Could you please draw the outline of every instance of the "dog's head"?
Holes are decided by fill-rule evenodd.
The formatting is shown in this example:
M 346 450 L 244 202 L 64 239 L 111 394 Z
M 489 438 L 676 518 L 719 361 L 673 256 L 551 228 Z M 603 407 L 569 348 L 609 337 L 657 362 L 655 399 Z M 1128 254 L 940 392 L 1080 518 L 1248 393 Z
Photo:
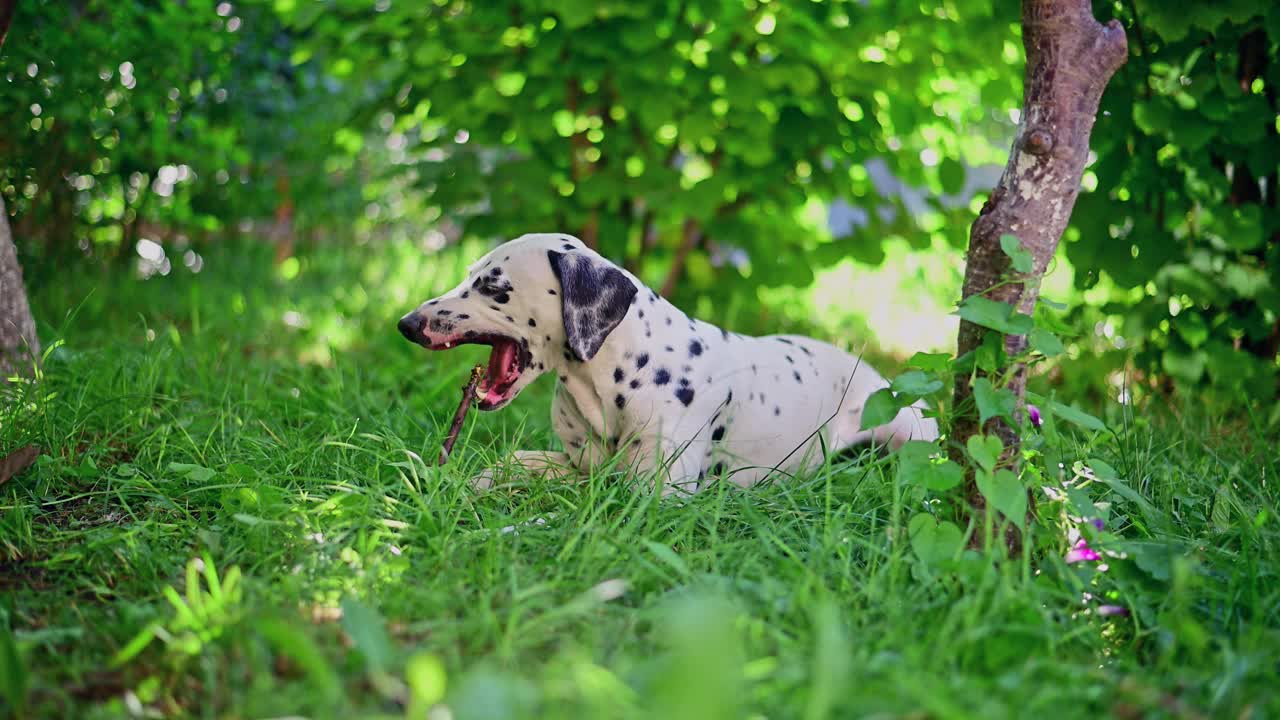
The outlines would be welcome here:
M 466 344 L 484 344 L 492 348 L 486 373 L 480 384 L 480 410 L 493 410 L 505 406 L 542 373 L 565 363 L 590 361 L 625 316 L 638 291 L 637 282 L 574 237 L 562 234 L 531 234 L 503 244 L 470 266 L 466 280 L 448 293 L 427 301 L 399 320 L 398 328 L 406 338 L 432 350 L 445 350 Z

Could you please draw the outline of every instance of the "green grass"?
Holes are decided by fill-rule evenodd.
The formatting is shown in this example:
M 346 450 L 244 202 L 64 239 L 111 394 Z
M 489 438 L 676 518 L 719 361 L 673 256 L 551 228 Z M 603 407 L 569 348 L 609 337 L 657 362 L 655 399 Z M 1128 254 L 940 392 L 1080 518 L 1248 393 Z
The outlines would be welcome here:
M 431 465 L 472 355 L 427 356 L 397 337 L 393 322 L 408 306 L 456 279 L 465 258 L 428 259 L 394 246 L 374 252 L 326 250 L 281 273 L 270 269 L 269 249 L 230 248 L 207 256 L 204 272 L 140 281 L 81 269 L 39 286 L 34 299 L 51 350 L 42 382 L 0 415 L 0 451 L 35 442 L 46 451 L 32 470 L 0 487 L 0 689 L 29 717 L 125 717 L 139 708 L 168 717 L 426 717 L 425 704 L 446 696 L 431 718 L 1264 717 L 1280 714 L 1280 564 L 1274 427 L 1242 409 L 1220 418 L 1191 402 L 1179 411 L 1107 409 L 1114 435 L 1054 439 L 1038 449 L 1040 468 L 1099 458 L 1116 469 L 1119 480 L 1087 489 L 1108 517 L 1109 546 L 1127 555 L 1107 567 L 1063 564 L 1059 506 L 1045 502 L 1032 556 L 1014 562 L 972 552 L 943 565 L 920 562 L 903 533 L 907 517 L 926 509 L 919 492 L 896 485 L 893 460 L 863 458 L 748 491 L 718 487 L 685 501 L 660 501 L 605 473 L 576 485 L 532 479 L 515 489 L 476 496 L 466 478 L 510 449 L 552 447 L 546 379 L 504 413 L 472 415 L 452 465 Z M 1100 599 L 1129 608 L 1132 615 L 1104 618 L 1091 611 Z

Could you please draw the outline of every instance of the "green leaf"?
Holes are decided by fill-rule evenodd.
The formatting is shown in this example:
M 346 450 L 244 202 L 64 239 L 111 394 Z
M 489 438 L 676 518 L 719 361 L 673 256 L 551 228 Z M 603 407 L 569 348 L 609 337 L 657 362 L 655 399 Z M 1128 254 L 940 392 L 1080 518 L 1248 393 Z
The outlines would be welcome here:
M 1033 319 L 1028 315 L 1016 312 L 1012 306 L 1006 303 L 994 301 L 981 295 L 973 295 L 963 300 L 956 313 L 962 318 L 974 324 L 1007 334 L 1018 335 L 1026 334 L 1034 325 Z
M 367 669 L 372 673 L 386 673 L 390 668 L 394 658 L 394 651 L 383 620 L 376 610 L 363 604 L 353 597 L 348 597 L 342 601 L 342 627 L 365 660 Z
M 870 395 L 864 406 L 860 426 L 860 430 L 868 430 L 887 423 L 893 420 L 901 409 L 902 405 L 889 388 L 883 388 Z
M 939 166 L 939 178 L 944 193 L 951 195 L 959 194 L 964 188 L 966 173 L 963 164 L 953 158 L 947 157 L 942 160 Z
M 1106 429 L 1105 423 L 1099 419 L 1085 412 L 1029 391 L 1027 395 L 1027 399 L 1037 405 L 1043 412 L 1047 411 L 1064 420 L 1090 431 L 1102 431 Z
M 951 355 L 946 353 L 936 353 L 916 352 L 907 362 L 907 366 L 917 368 L 927 372 L 939 373 L 947 371 L 950 367 L 952 360 Z
M 912 370 L 904 373 L 895 378 L 891 384 L 891 390 L 897 393 L 907 394 L 918 398 L 940 390 L 943 386 L 942 381 L 932 377 L 923 372 Z
M 1028 338 L 1031 349 L 1047 357 L 1053 357 L 1065 353 L 1065 347 L 1056 335 L 1048 330 L 1038 326 L 1031 329 Z
M 418 652 L 407 660 L 405 671 L 405 679 L 410 691 L 410 711 L 406 717 L 427 717 L 430 708 L 444 699 L 447 685 L 447 677 L 444 665 L 438 657 L 426 652 Z
M 971 458 L 983 469 L 988 472 L 993 471 L 1004 447 L 1002 441 L 996 436 L 974 435 L 967 440 L 966 447 Z
M 1023 527 L 1026 514 L 1028 501 L 1026 489 L 1014 473 L 1006 469 L 1000 469 L 993 474 L 988 472 L 977 473 L 975 479 L 979 490 L 990 506 L 998 510 L 1018 527 Z
M 1005 234 L 1000 237 L 1001 250 L 1010 258 L 1010 263 L 1014 270 L 1021 273 L 1031 273 L 1034 267 L 1034 259 L 1031 253 L 1021 245 L 1019 238 L 1010 234 Z
M 936 567 L 953 559 L 962 550 L 963 534 L 958 526 L 948 521 L 939 522 L 932 516 L 926 513 L 919 513 L 911 519 L 908 526 L 908 532 L 913 552 L 925 565 Z
M 933 491 L 944 492 L 960 484 L 963 479 L 963 469 L 957 464 L 944 457 L 940 460 L 935 460 L 935 456 L 943 454 L 935 442 L 909 441 L 898 450 L 898 478 L 905 484 L 917 485 Z
M 509 72 L 498 75 L 494 82 L 498 93 L 504 97 L 512 97 L 520 94 L 525 85 L 526 77 L 523 73 L 517 72 Z
M 984 424 L 992 417 L 1001 417 L 1013 424 L 1013 414 L 1016 404 L 1016 398 L 1011 390 L 1007 388 L 995 388 L 988 378 L 980 377 L 973 382 L 973 392 L 980 414 L 980 422 Z
M 196 483 L 204 483 L 209 481 L 216 475 L 216 471 L 210 469 L 199 465 L 189 464 L 185 463 L 171 462 L 168 467 L 168 469 Z

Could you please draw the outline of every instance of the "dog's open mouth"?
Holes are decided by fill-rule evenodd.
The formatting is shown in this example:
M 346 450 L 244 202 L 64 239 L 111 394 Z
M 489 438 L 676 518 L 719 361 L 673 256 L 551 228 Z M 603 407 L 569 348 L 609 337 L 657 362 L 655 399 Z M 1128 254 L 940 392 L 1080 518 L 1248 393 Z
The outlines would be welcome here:
M 512 390 L 524 370 L 520 343 L 509 337 L 498 335 L 476 335 L 476 336 L 453 340 L 430 346 L 430 350 L 446 350 L 469 344 L 487 345 L 492 348 L 489 358 L 486 372 L 477 389 L 479 400 L 478 407 L 482 410 L 491 410 L 506 403 L 513 397 Z

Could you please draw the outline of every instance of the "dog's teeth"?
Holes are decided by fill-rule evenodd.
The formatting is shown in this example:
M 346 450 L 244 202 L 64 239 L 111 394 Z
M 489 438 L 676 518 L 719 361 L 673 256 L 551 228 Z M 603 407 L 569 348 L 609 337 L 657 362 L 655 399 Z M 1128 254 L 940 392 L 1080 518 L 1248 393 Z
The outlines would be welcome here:
M 447 341 L 444 345 L 445 348 L 448 349 L 450 348 L 452 344 L 450 344 L 452 343 Z

